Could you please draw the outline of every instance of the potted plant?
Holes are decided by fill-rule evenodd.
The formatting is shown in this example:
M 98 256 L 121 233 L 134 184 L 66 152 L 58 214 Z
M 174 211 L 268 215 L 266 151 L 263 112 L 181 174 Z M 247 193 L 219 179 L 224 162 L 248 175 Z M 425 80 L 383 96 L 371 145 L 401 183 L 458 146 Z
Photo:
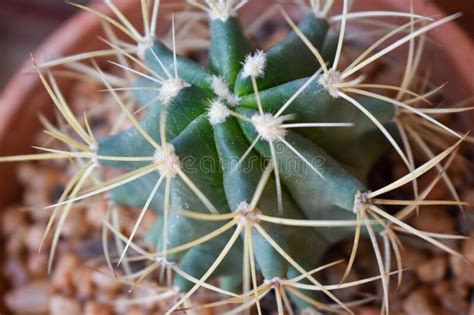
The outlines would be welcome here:
M 198 52 L 209 48 L 209 68 L 177 54 L 179 34 L 173 17 L 171 31 L 161 43 L 156 36 L 156 12 L 169 17 L 171 6 L 157 2 L 108 2 L 95 9 L 82 8 L 104 20 L 106 40 L 91 40 L 90 34 L 97 34 L 101 24 L 90 15 L 78 17 L 45 47 L 58 47 L 61 55 L 74 55 L 51 61 L 51 56 L 34 55 L 34 68 L 60 114 L 60 128 L 42 119 L 49 134 L 69 149 L 42 148 L 42 155 L 4 157 L 1 162 L 43 159 L 71 159 L 80 165 L 53 208 L 53 217 L 59 221 L 52 243 L 53 255 L 67 215 L 75 203 L 106 192 L 112 208 L 123 205 L 139 207 L 138 215 L 127 236 L 104 217 L 104 227 L 122 244 L 116 262 L 151 261 L 148 267 L 136 272 L 129 270 L 120 280 L 136 284 L 157 270 L 162 293 L 144 300 L 169 301 L 166 312 L 203 307 L 189 304 L 189 298 L 202 287 L 218 294 L 223 305 L 239 304 L 242 311 L 254 305 L 261 312 L 260 300 L 271 292 L 275 295 L 277 312 L 292 312 L 293 308 L 351 312 L 349 306 L 318 280 L 311 270 L 332 267 L 321 263 L 329 248 L 344 239 L 354 239 L 340 285 L 350 287 L 369 281 L 381 281 L 381 306 L 388 313 L 390 277 L 394 275 L 401 279 L 402 264 L 397 231 L 416 236 L 455 256 L 461 254 L 437 240 L 442 236 L 417 229 L 404 221 L 425 205 L 464 205 L 445 172 L 464 137 L 435 115 L 467 111 L 471 108 L 430 108 L 428 98 L 439 91 L 416 73 L 423 67 L 420 56 L 425 43 L 422 35 L 456 18 L 452 16 L 432 21 L 431 17 L 393 11 L 352 13 L 346 0 L 341 15 L 331 15 L 332 1 L 311 1 L 305 6 L 274 7 L 262 2 L 231 1 L 207 2 L 189 1 L 210 19 L 210 36 L 200 28 L 202 13 L 187 13 L 183 19 L 197 19 L 183 34 L 184 51 L 200 62 L 205 62 Z M 107 105 L 106 118 L 118 123 L 99 141 L 94 135 L 87 114 L 83 120 L 69 109 L 65 92 L 75 81 L 54 79 L 57 66 L 66 66 L 95 82 L 110 94 L 108 102 L 115 103 L 115 114 Z M 39 82 L 31 78 L 24 93 L 18 93 L 18 87 L 8 87 L 4 95 L 13 105 L 6 110 L 5 155 L 24 149 L 35 125 L 31 108 L 46 108 L 47 102 L 37 91 Z M 269 21 L 286 21 L 293 33 L 265 52 L 253 49 L 235 15 L 249 22 L 263 12 L 271 16 L 271 10 L 280 15 Z M 368 175 L 374 173 L 374 163 L 391 147 L 407 170 L 401 178 L 386 178 L 382 186 L 369 187 Z M 346 283 L 356 257 L 361 234 L 371 242 L 378 276 Z M 361 48 L 368 40 L 347 26 L 350 21 L 370 23 L 375 34 L 388 25 L 374 23 L 372 17 L 407 18 L 407 24 L 390 28 L 375 45 Z M 150 207 L 158 211 L 160 217 L 151 229 L 149 243 L 155 248 L 145 250 L 134 242 L 134 237 Z M 464 49 L 441 50 L 445 58 L 453 63 L 459 83 L 450 87 L 446 95 L 459 95 L 468 71 L 459 65 Z M 385 65 L 398 64 L 385 56 L 406 43 L 410 48 L 404 71 L 370 66 L 382 58 Z M 439 180 L 446 181 L 454 200 L 425 200 Z M 465 36 L 452 26 L 451 36 L 442 37 L 446 48 L 465 44 Z M 251 31 L 266 21 L 257 19 L 248 32 L 259 49 L 267 48 L 262 39 L 269 35 Z M 411 184 L 413 196 L 405 192 L 401 197 L 381 197 L 407 184 Z M 418 186 L 421 176 L 433 169 L 438 174 L 425 185 Z M 430 137 L 442 135 L 448 140 L 430 148 Z M 125 174 L 110 176 L 108 167 L 126 170 Z M 115 70 L 95 58 L 114 59 Z M 3 196 L 14 195 L 16 188 L 10 183 Z M 70 32 L 81 28 L 81 34 L 71 42 Z M 384 242 L 384 258 L 377 240 L 377 232 Z M 139 31 L 130 21 L 143 23 L 145 30 Z M 397 212 L 386 210 L 389 206 L 405 207 Z M 417 163 L 419 149 L 426 160 Z M 94 52 L 77 55 L 78 48 Z M 116 36 L 111 27 L 117 28 L 123 38 Z M 169 21 L 159 18 L 162 29 Z M 87 66 L 76 62 L 91 59 Z M 105 254 L 110 268 L 113 259 Z M 391 268 L 392 254 L 397 268 Z M 207 283 L 211 279 L 219 280 L 219 284 Z M 116 16 L 110 19 L 103 11 Z M 134 257 L 127 256 L 134 249 Z

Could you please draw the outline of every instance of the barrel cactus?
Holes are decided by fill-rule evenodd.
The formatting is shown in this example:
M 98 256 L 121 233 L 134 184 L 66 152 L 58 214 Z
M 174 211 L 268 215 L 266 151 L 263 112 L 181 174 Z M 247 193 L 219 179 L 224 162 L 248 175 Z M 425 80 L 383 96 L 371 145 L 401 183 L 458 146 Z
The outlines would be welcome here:
M 359 237 L 367 237 L 372 241 L 380 275 L 384 290 L 384 306 L 388 309 L 388 283 L 391 272 L 383 258 L 376 238 L 382 237 L 396 255 L 399 269 L 394 272 L 401 275 L 398 239 L 394 231 L 402 230 L 419 237 L 453 254 L 458 254 L 431 236 L 408 225 L 402 221 L 424 202 L 438 178 L 425 191 L 416 192 L 414 201 L 388 201 L 377 197 L 409 183 L 435 167 L 444 172 L 442 161 L 455 151 L 463 137 L 412 105 L 426 98 L 413 92 L 405 92 L 410 98 L 390 97 L 368 91 L 378 86 L 365 83 L 360 70 L 388 53 L 434 28 L 457 17 L 453 16 L 414 29 L 415 24 L 429 19 L 414 14 L 393 12 L 371 13 L 406 17 L 411 21 L 398 31 L 412 30 L 388 47 L 377 50 L 373 47 L 346 69 L 341 69 L 341 58 L 348 18 L 358 17 L 348 12 L 348 1 L 344 1 L 339 32 L 332 31 L 329 15 L 332 1 L 310 1 L 306 16 L 296 26 L 282 8 L 281 12 L 293 30 L 288 36 L 265 52 L 246 37 L 238 18 L 239 9 L 248 1 L 210 1 L 188 1 L 209 14 L 210 38 L 208 67 L 176 54 L 176 40 L 169 46 L 155 38 L 149 28 L 144 36 L 135 36 L 132 52 L 113 45 L 114 52 L 137 63 L 137 67 L 118 66 L 137 76 L 129 86 L 124 86 L 146 114 L 138 121 L 121 99 L 120 95 L 94 61 L 97 76 L 119 104 L 132 127 L 97 141 L 67 106 L 53 78 L 39 73 L 60 111 L 84 144 L 64 135 L 63 142 L 76 144 L 79 154 L 52 150 L 39 158 L 75 158 L 89 161 L 88 167 L 78 174 L 55 207 L 69 208 L 72 203 L 106 192 L 112 204 L 136 206 L 142 209 L 131 235 L 121 235 L 125 247 L 117 262 L 128 259 L 127 253 L 130 247 L 154 263 L 138 276 L 145 276 L 159 269 L 167 276 L 163 283 L 177 298 L 167 313 L 183 309 L 191 295 L 201 286 L 224 295 L 221 304 L 241 304 L 242 310 L 255 304 L 260 313 L 259 300 L 272 290 L 276 293 L 278 310 L 283 313 L 283 305 L 291 312 L 290 300 L 300 309 L 313 308 L 324 311 L 351 310 L 313 275 L 321 268 L 322 259 L 331 247 L 342 240 L 354 239 L 353 251 L 348 263 L 346 275 L 355 261 Z M 461 139 L 417 168 L 409 154 L 402 148 L 403 134 L 400 129 L 406 116 L 429 123 L 437 130 Z M 375 162 L 393 147 L 407 166 L 407 175 L 393 183 L 371 192 L 366 180 Z M 143 252 L 133 241 L 137 229 L 149 209 L 159 212 L 159 219 L 151 230 L 148 241 L 155 246 L 155 252 Z M 83 183 L 93 170 L 104 166 L 126 170 L 124 175 L 87 190 L 82 189 Z M 150 13 L 148 1 L 141 1 L 148 21 L 156 19 L 158 0 Z M 402 212 L 393 215 L 381 208 L 386 204 L 406 205 Z M 319 301 L 321 292 L 336 304 L 331 306 Z M 406 87 L 384 87 L 399 92 L 408 91 Z M 9 162 L 35 156 L 2 158 Z M 133 26 L 116 22 L 112 25 L 127 29 Z M 123 23 L 127 20 L 114 10 Z M 213 279 L 218 280 L 218 285 L 208 283 Z M 457 200 L 449 204 L 463 204 Z M 111 0 L 108 5 L 116 9 Z

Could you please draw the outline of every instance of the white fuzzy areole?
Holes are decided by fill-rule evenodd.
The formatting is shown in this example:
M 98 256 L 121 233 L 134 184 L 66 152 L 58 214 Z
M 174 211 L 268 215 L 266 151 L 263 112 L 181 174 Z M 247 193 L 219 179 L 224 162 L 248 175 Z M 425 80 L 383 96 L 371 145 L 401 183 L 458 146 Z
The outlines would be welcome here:
M 179 158 L 175 153 L 175 149 L 173 145 L 168 143 L 163 145 L 155 151 L 155 153 L 153 157 L 156 164 L 156 168 L 160 174 L 169 178 L 175 177 L 180 167 L 180 162 Z
M 260 219 L 259 218 L 260 211 L 256 209 L 250 209 L 250 205 L 245 201 L 241 201 L 243 202 L 240 202 L 236 210 L 234 211 L 237 211 L 241 213 L 241 214 L 239 219 L 242 224 L 255 224 L 259 223 Z
M 141 60 L 145 60 L 146 56 L 146 52 L 153 47 L 154 41 L 154 40 L 153 36 L 149 36 L 147 37 L 143 37 L 139 42 L 137 46 L 137 55 Z
M 329 72 L 322 75 L 319 81 L 319 82 L 328 92 L 332 97 L 337 98 L 339 97 L 340 89 L 338 85 L 343 82 L 342 78 L 342 74 L 340 72 L 333 70 L 329 70 Z
M 231 92 L 228 85 L 222 77 L 216 76 L 212 76 L 211 86 L 215 95 L 219 98 L 225 101 L 231 106 L 234 107 L 238 106 L 241 100 L 240 97 L 239 97 L 232 93 Z
M 222 98 L 227 98 L 230 93 L 229 87 L 223 78 L 219 76 L 213 76 L 212 79 L 211 84 L 214 94 Z
M 159 92 L 159 98 L 165 105 L 172 101 L 180 92 L 183 89 L 191 86 L 190 84 L 180 79 L 173 78 L 167 80 L 163 82 Z
M 257 51 L 254 55 L 250 54 L 247 56 L 243 65 L 243 73 L 242 73 L 244 78 L 252 77 L 255 78 L 261 77 L 264 75 L 266 66 L 267 64 L 267 58 L 266 54 L 262 51 Z
M 286 130 L 284 129 L 282 125 L 284 121 L 285 117 L 276 117 L 269 113 L 265 113 L 263 114 L 255 114 L 251 119 L 257 131 L 262 138 L 268 142 L 272 142 L 279 139 L 284 138 L 286 134 Z
M 354 197 L 354 201 L 353 210 L 352 208 L 353 213 L 357 214 L 362 210 L 367 207 L 369 203 L 369 199 L 368 196 L 369 192 L 361 193 L 363 192 L 357 192 Z
M 209 122 L 213 125 L 216 125 L 222 123 L 231 115 L 230 111 L 222 102 L 218 100 L 214 100 L 211 104 L 211 105 L 208 111 Z
M 212 20 L 220 19 L 221 21 L 225 22 L 231 17 L 235 17 L 239 9 L 249 1 L 247 0 L 242 0 L 238 1 L 234 0 L 228 0 L 212 1 L 212 4 L 207 0 L 209 7 L 208 11 L 209 15 Z M 192 0 L 191 3 L 197 2 L 198 1 Z

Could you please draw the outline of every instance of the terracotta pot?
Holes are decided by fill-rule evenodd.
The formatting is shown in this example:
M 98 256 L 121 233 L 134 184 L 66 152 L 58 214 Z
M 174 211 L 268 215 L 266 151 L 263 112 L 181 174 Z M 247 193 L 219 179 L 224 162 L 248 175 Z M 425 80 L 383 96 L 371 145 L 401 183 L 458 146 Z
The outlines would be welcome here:
M 31 73 L 32 64 L 29 59 L 12 79 L 3 92 L 1 100 L 0 113 L 0 156 L 28 153 L 34 136 L 40 128 L 37 117 L 40 112 L 47 116 L 51 115 L 53 108 L 52 103 L 40 83 L 36 74 Z M 474 77 L 472 73 L 473 49 L 473 44 L 467 34 L 455 23 L 450 23 L 430 33 L 434 41 L 440 44 L 443 49 L 437 49 L 436 60 L 433 76 L 435 81 L 442 82 L 459 78 L 447 86 L 448 95 L 455 95 L 456 100 L 473 93 Z M 99 20 L 91 14 L 82 12 L 72 18 L 61 27 L 40 46 L 33 55 L 38 63 L 58 57 L 101 48 L 105 46 L 98 38 L 102 32 Z M 0 164 L 0 206 L 16 198 L 21 194 L 14 175 L 14 168 L 6 164 Z M 358 0 L 354 9 L 359 10 L 375 9 L 380 10 L 396 10 L 407 11 L 408 1 L 392 0 L 377 1 L 376 9 L 372 0 Z M 139 1 L 121 0 L 115 0 L 114 3 L 133 20 L 137 21 L 140 17 Z M 443 17 L 442 11 L 435 4 L 422 1 L 414 1 L 415 12 Z M 261 11 L 264 6 L 269 5 L 270 1 L 252 1 L 254 8 L 248 5 L 243 8 L 249 16 Z M 184 1 L 163 1 L 162 14 L 172 9 L 176 5 Z M 73 81 L 69 80 L 61 80 L 60 84 L 66 96 Z M 96 9 L 106 13 L 111 13 L 101 1 L 95 5 Z
M 434 46 L 425 48 L 424 58 L 427 63 L 431 64 L 432 78 L 435 83 L 448 83 L 445 90 L 445 94 L 453 96 L 451 100 L 458 101 L 464 96 L 472 96 L 474 92 L 474 75 L 472 71 L 472 63 L 474 60 L 474 44 L 473 37 L 463 30 L 458 23 L 450 22 L 430 32 L 429 35 L 433 40 Z M 447 15 L 436 3 L 441 1 L 413 1 L 414 12 L 427 16 L 434 16 L 439 19 Z M 384 9 L 388 10 L 409 12 L 410 5 L 410 1 L 392 0 L 385 0 L 383 1 L 377 1 L 377 9 Z M 366 0 L 361 1 L 355 1 L 354 10 L 374 10 L 374 1 Z M 455 78 L 460 78 L 454 82 Z

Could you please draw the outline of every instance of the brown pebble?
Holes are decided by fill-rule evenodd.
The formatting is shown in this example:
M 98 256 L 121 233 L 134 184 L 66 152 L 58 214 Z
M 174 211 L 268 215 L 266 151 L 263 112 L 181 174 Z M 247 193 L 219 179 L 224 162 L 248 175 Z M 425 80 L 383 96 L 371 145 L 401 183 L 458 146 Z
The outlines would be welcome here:
M 87 299 L 93 296 L 94 292 L 94 285 L 92 279 L 92 275 L 93 271 L 85 267 L 82 266 L 74 270 L 72 278 L 73 284 L 76 290 L 76 294 L 78 298 L 83 299 Z
M 10 292 L 6 294 L 5 300 L 7 307 L 12 311 L 18 314 L 37 313 L 44 313 L 48 311 L 49 289 L 49 285 L 47 281 L 43 281 L 39 282 L 34 282 Z
M 48 257 L 47 253 L 43 251 L 43 252 L 40 253 L 36 252 L 31 253 L 28 262 L 27 266 L 29 271 L 33 277 L 44 277 L 47 272 Z
M 2 219 L 1 221 L 2 229 L 1 231 L 4 236 L 8 237 L 17 232 L 19 226 L 25 226 L 27 218 L 26 217 L 26 212 L 19 207 L 11 207 L 2 210 Z
M 75 269 L 79 266 L 80 262 L 79 258 L 75 255 L 71 253 L 67 253 L 62 256 L 58 257 L 58 261 L 57 265 L 53 267 L 53 273 L 51 281 L 55 289 L 60 290 L 70 289 L 72 286 L 72 279 Z
M 444 281 L 439 283 L 434 287 L 434 291 L 438 297 L 444 307 L 448 310 L 456 314 L 464 314 L 468 311 L 469 306 L 466 300 L 466 296 L 458 294 L 455 290 L 452 283 L 447 281 Z
M 25 285 L 31 280 L 25 266 L 20 259 L 16 258 L 11 258 L 6 261 L 4 266 L 5 274 L 9 276 L 11 283 L 14 287 L 20 287 Z
M 413 226 L 418 229 L 422 231 L 437 233 L 441 233 L 456 234 L 456 221 L 448 212 L 447 208 L 439 207 L 428 207 L 430 208 L 422 209 L 419 213 L 419 215 L 413 218 Z
M 121 288 L 121 284 L 110 272 L 105 269 L 104 270 L 98 271 L 93 272 L 92 276 L 92 280 L 95 285 L 99 288 L 110 292 L 114 292 L 120 289 Z
M 25 226 L 19 226 L 16 231 L 11 234 L 8 238 L 6 242 L 5 250 L 6 250 L 8 256 L 12 257 L 16 257 L 21 255 L 25 247 L 25 235 L 27 234 L 28 228 Z
M 474 233 L 469 234 L 469 238 L 463 242 L 462 251 L 463 255 L 469 260 L 473 262 L 474 262 Z
M 414 248 L 408 244 L 407 244 L 403 247 L 402 252 L 402 259 L 403 267 L 414 270 L 419 266 L 428 260 L 428 256 L 424 253 L 418 249 Z
M 71 238 L 78 239 L 87 235 L 90 231 L 90 226 L 86 220 L 86 208 L 79 206 L 73 206 L 66 220 L 62 229 L 62 236 L 67 238 Z
M 362 315 L 379 315 L 380 313 L 380 308 L 367 306 L 368 307 L 364 307 L 359 310 L 358 310 L 357 314 Z
M 81 307 L 78 301 L 59 295 L 55 295 L 50 298 L 49 305 L 49 309 L 50 315 L 81 315 Z
M 347 266 L 347 263 L 340 263 L 327 270 L 324 274 L 326 279 L 328 283 L 338 283 L 341 281 Z M 334 293 L 339 299 L 344 300 L 349 300 L 354 299 L 357 294 L 361 288 L 354 286 L 352 287 L 343 289 L 335 291 Z M 352 269 L 351 272 L 345 280 L 345 282 L 350 282 L 358 280 L 360 278 L 355 269 Z
M 90 301 L 85 304 L 84 313 L 84 315 L 111 315 L 113 314 L 112 309 L 110 306 L 93 301 Z
M 427 289 L 423 288 L 412 293 L 405 299 L 403 307 L 405 312 L 409 315 L 436 315 L 441 314 L 435 304 L 433 304 L 434 300 L 432 295 Z
M 37 252 L 40 248 L 42 239 L 45 231 L 45 227 L 38 225 L 32 225 L 28 230 L 25 236 L 25 244 L 28 249 L 33 252 Z M 50 242 L 49 242 L 51 233 L 49 234 L 44 243 L 44 248 L 43 246 L 42 250 L 48 250 Z
M 425 283 L 434 283 L 441 280 L 445 276 L 447 269 L 447 262 L 445 257 L 438 257 L 429 260 L 421 265 L 417 268 L 417 274 L 420 280 Z

